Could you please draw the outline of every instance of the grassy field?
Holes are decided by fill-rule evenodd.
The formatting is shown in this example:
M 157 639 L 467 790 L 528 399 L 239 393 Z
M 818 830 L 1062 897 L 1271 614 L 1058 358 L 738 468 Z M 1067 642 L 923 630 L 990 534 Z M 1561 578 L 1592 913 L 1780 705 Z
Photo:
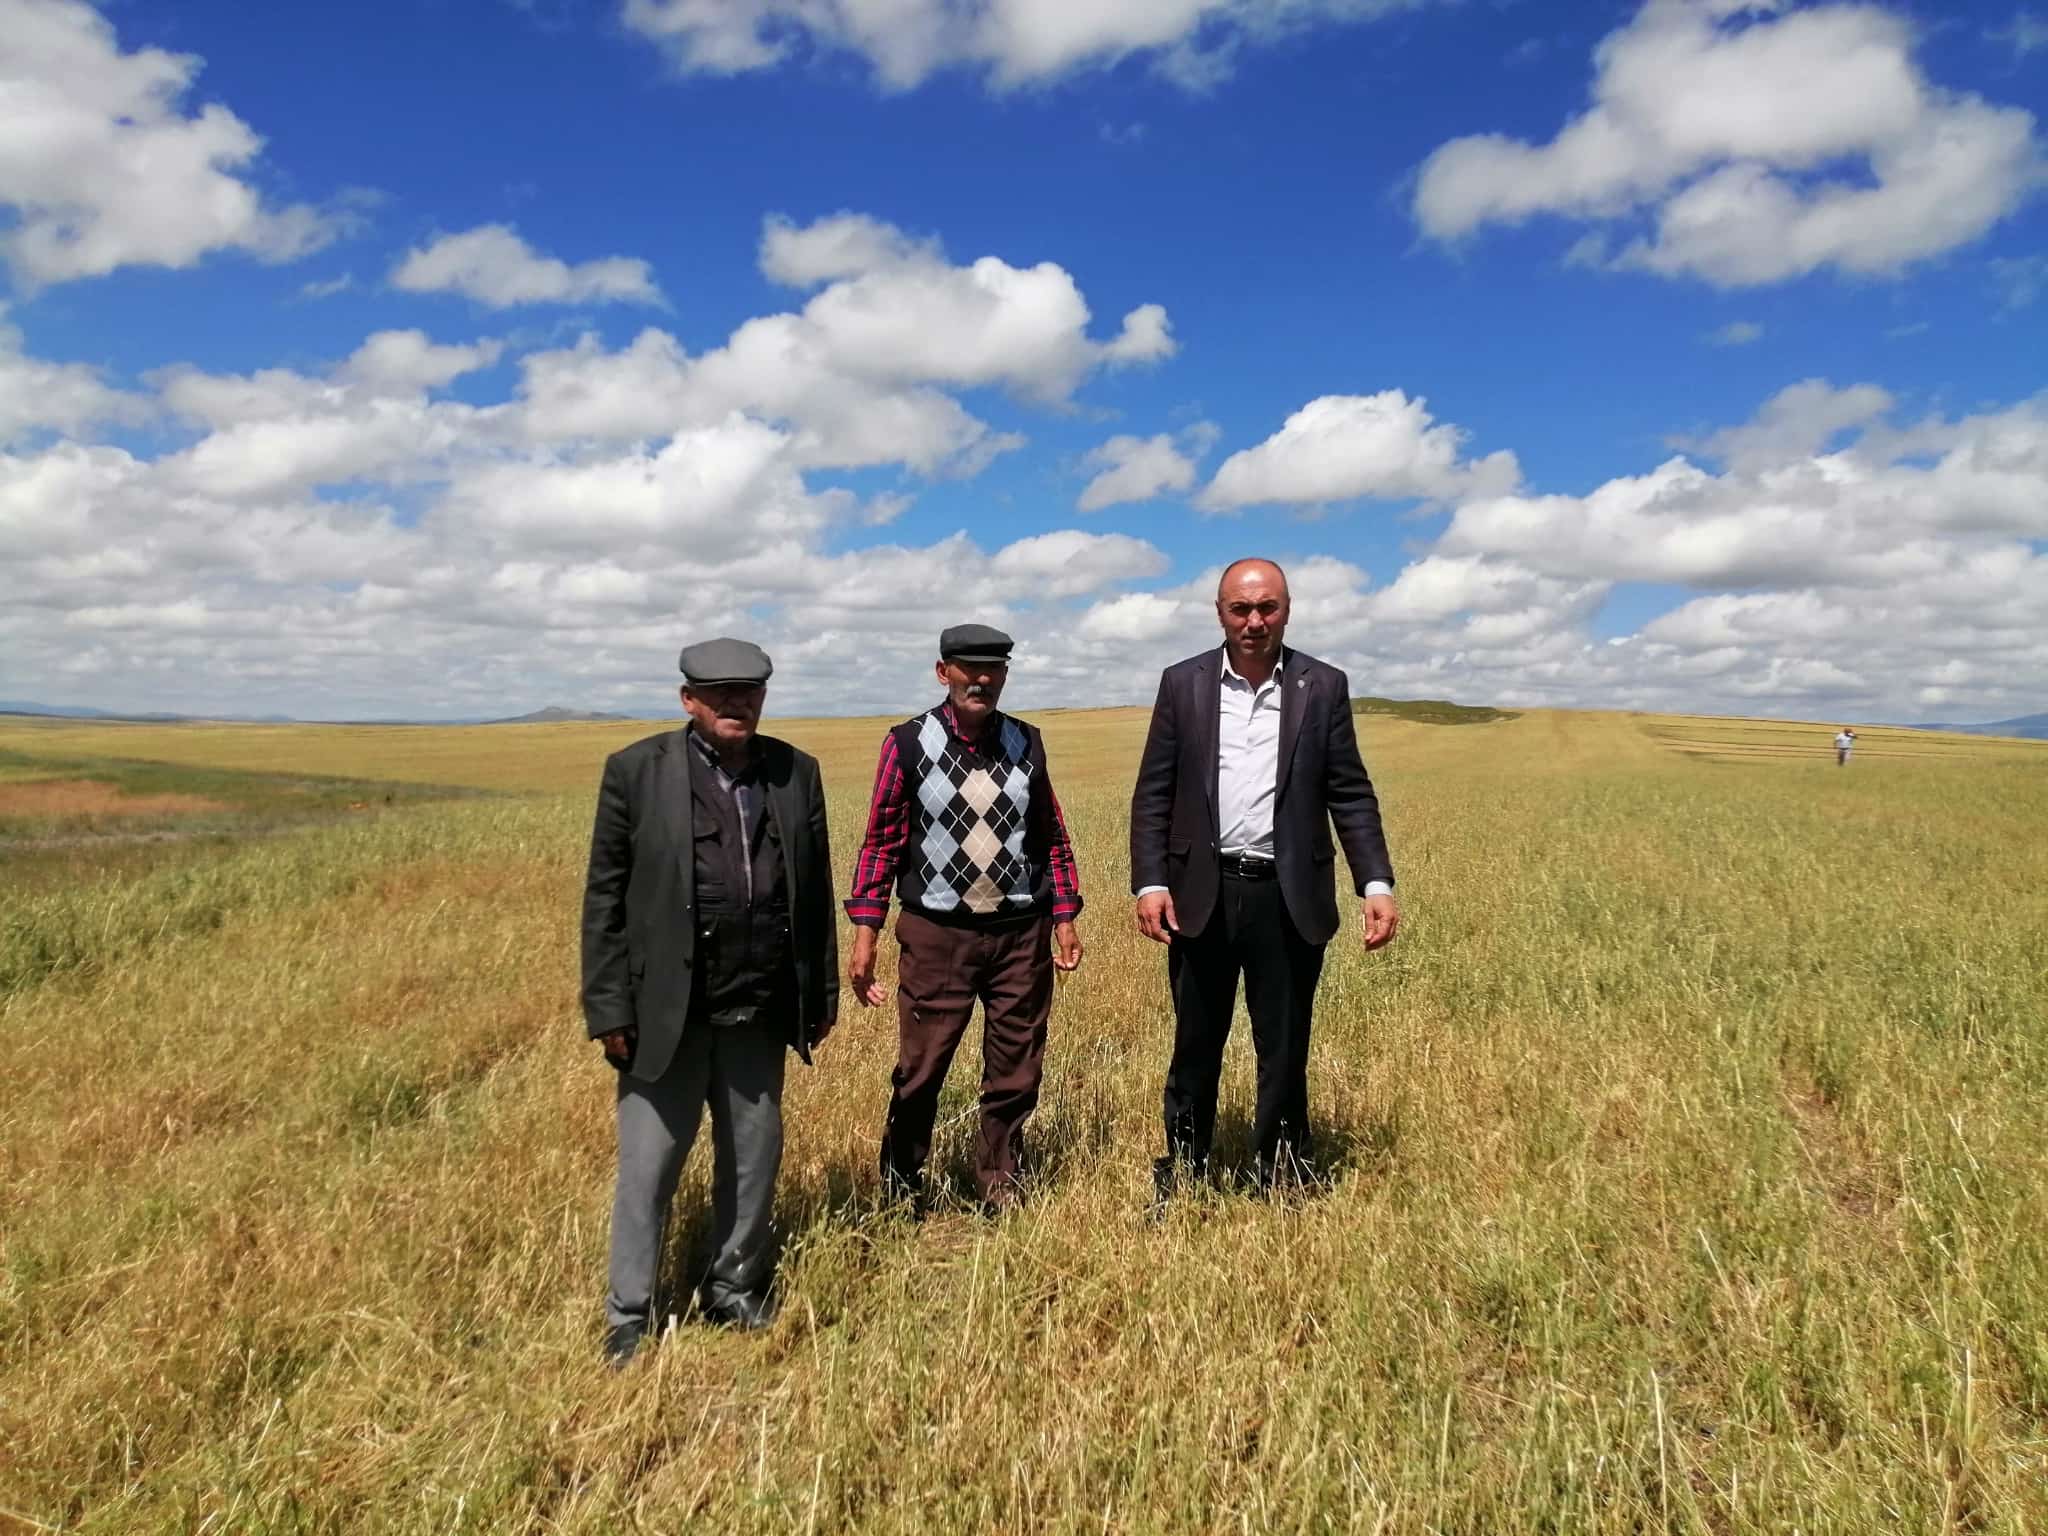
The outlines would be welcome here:
M 1057 999 L 1031 1204 L 997 1223 L 950 1204 L 920 1227 L 877 1209 L 872 1157 L 893 1054 L 893 1015 L 852 1005 L 812 1071 L 792 1065 L 783 1192 L 785 1315 L 764 1338 L 681 1327 L 644 1365 L 616 1378 L 597 1365 L 610 1170 L 610 1077 L 577 1021 L 575 924 L 591 799 L 601 754 L 646 728 L 0 725 L 0 1531 L 535 1531 L 2037 1532 L 2048 1520 L 2048 746 L 1868 730 L 1842 772 L 1820 725 L 1539 712 L 1455 728 L 1371 715 L 1359 721 L 1402 879 L 1403 935 L 1378 957 L 1345 938 L 1325 970 L 1311 1082 L 1334 1184 L 1277 1204 L 1220 1192 L 1147 1216 L 1169 1018 L 1162 955 L 1131 931 L 1124 821 L 1141 711 L 1042 716 L 1082 861 L 1088 959 Z M 855 849 L 880 722 L 802 722 L 779 727 L 824 759 L 842 877 Z M 975 1057 L 963 1051 L 941 1121 L 946 1176 L 964 1190 Z M 1240 1029 L 1224 1085 L 1223 1152 L 1244 1156 L 1251 1064 Z M 684 1175 L 676 1263 L 701 1250 L 707 1165 Z

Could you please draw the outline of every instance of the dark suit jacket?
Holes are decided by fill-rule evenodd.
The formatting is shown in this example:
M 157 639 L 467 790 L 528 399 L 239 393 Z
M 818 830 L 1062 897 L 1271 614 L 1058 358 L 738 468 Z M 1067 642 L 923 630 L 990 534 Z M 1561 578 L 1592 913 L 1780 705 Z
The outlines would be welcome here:
M 1284 651 L 1275 825 L 1276 872 L 1288 913 L 1298 931 L 1312 943 L 1327 943 L 1338 931 L 1331 824 L 1343 846 L 1359 894 L 1369 880 L 1394 880 L 1375 794 L 1360 758 L 1344 672 L 1289 648 Z M 1162 675 L 1130 812 L 1132 887 L 1165 886 L 1171 894 L 1180 931 L 1190 937 L 1201 934 L 1214 908 L 1220 884 L 1218 794 L 1221 646 L 1168 667 Z
M 687 728 L 645 738 L 607 758 L 599 791 L 583 909 L 582 932 L 582 1004 L 591 1039 L 619 1030 L 638 1031 L 630 1075 L 652 1082 L 667 1071 L 689 1015 L 696 934 L 695 869 Z M 808 1062 L 810 1047 L 836 1019 L 838 1000 L 837 927 L 824 800 L 817 760 L 774 737 L 756 736 L 754 744 L 767 797 L 786 858 L 797 1005 L 789 1044 Z

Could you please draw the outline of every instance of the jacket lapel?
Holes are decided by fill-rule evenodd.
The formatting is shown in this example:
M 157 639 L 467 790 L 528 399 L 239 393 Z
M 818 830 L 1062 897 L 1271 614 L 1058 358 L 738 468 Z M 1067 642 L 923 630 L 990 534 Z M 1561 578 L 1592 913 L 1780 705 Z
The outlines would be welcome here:
M 1196 670 L 1193 679 L 1197 694 L 1194 704 L 1194 718 L 1199 722 L 1198 761 L 1207 764 L 1203 782 L 1207 794 L 1208 814 L 1212 845 L 1220 835 L 1219 804 L 1220 684 L 1221 648 L 1210 650 Z
M 767 813 L 775 829 L 783 855 L 788 906 L 792 914 L 800 910 L 799 887 L 803 862 L 796 840 L 798 830 L 807 825 L 807 808 L 799 804 L 792 770 L 793 760 L 779 754 L 773 769 L 767 776 Z
M 658 758 L 656 791 L 662 824 L 671 852 L 678 861 L 683 892 L 689 897 L 694 885 L 694 855 L 688 733 L 685 728 L 674 731 L 665 739 L 663 750 Z
M 1281 717 L 1277 761 L 1276 804 L 1285 794 L 1292 757 L 1302 728 L 1309 692 L 1306 671 L 1297 654 L 1283 648 L 1280 688 L 1281 696 Z

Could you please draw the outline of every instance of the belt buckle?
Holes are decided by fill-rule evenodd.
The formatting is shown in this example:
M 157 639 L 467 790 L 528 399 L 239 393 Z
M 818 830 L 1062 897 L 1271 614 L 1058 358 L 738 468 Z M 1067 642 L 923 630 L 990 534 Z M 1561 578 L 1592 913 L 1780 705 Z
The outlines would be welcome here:
M 1239 878 L 1249 880 L 1261 880 L 1273 878 L 1276 862 L 1273 858 L 1241 853 L 1234 856 Z

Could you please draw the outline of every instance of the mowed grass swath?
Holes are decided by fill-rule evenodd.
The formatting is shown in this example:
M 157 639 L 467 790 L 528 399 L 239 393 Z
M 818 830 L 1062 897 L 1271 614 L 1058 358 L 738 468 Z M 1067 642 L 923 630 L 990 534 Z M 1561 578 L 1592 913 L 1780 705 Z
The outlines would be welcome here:
M 2048 748 L 1868 731 L 1849 770 L 1834 768 L 1827 726 L 1546 713 L 1460 727 L 1362 718 L 1401 879 L 1405 929 L 1382 956 L 1334 946 L 1322 995 L 1311 1085 L 1336 1179 L 1328 1193 L 1272 1205 L 1221 1192 L 1147 1219 L 1160 1081 L 1171 1031 L 1160 953 L 1130 930 L 1124 819 L 1142 712 L 1041 716 L 1083 864 L 1087 963 L 1059 992 L 1030 1207 L 998 1223 L 946 1204 L 921 1228 L 877 1210 L 873 1155 L 893 1049 L 893 1015 L 851 1005 L 814 1071 L 791 1071 L 783 1320 L 763 1339 L 682 1327 L 644 1366 L 615 1379 L 598 1368 L 599 1302 L 611 1175 L 610 1078 L 577 1023 L 575 916 L 598 760 L 638 728 L 0 727 L 10 784 L 108 778 L 110 758 L 216 774 L 318 775 L 440 788 L 409 800 L 353 797 L 241 841 L 193 837 L 135 866 L 111 834 L 64 881 L 7 882 L 0 1012 L 0 1521 L 68 1530 L 735 1530 L 2032 1531 L 2048 1528 Z M 854 854 L 880 722 L 784 725 L 825 760 L 841 876 Z M 951 1086 L 940 1157 L 963 1189 L 972 1051 Z M 1243 1155 L 1251 1069 L 1241 1036 L 1226 1075 L 1223 1151 Z M 685 1175 L 675 1258 L 690 1264 L 707 1185 L 701 1158 Z

